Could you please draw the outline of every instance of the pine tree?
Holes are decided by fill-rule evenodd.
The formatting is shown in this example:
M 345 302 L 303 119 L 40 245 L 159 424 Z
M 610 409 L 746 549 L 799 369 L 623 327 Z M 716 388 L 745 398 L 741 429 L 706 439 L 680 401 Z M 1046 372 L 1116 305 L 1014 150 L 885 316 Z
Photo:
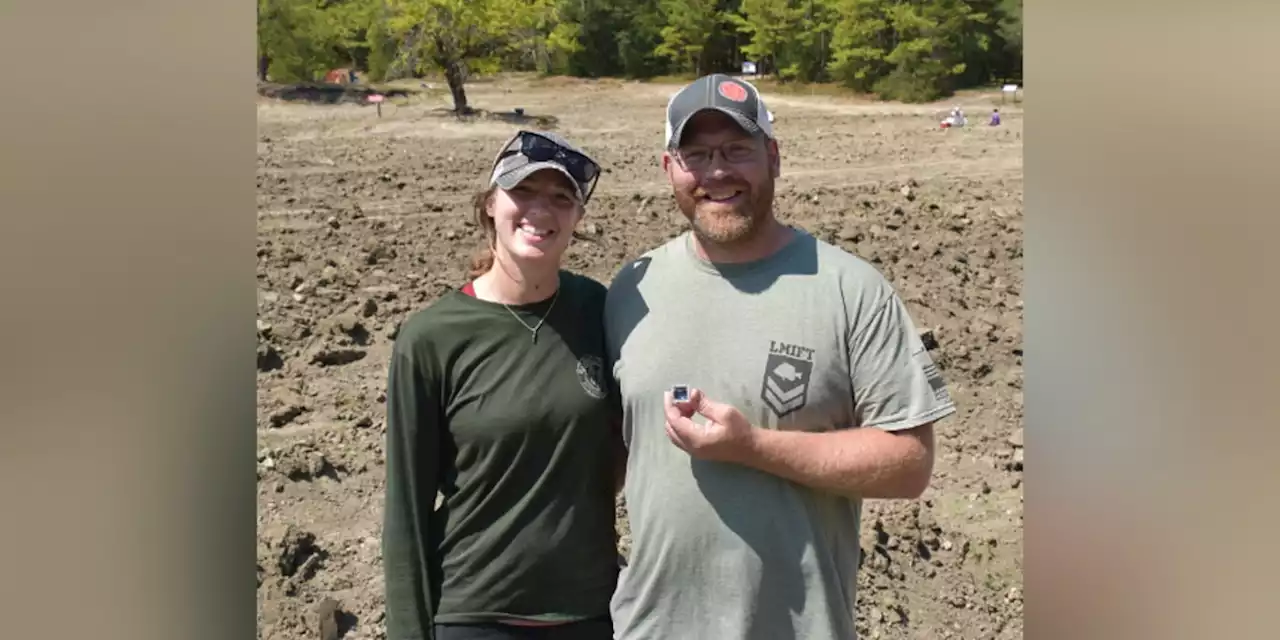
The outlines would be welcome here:
M 660 30 L 662 41 L 654 52 L 671 60 L 678 69 L 691 71 L 698 75 L 703 74 L 706 67 L 705 52 L 709 41 L 725 22 L 725 16 L 719 12 L 717 0 L 659 0 L 666 24 Z
M 742 47 L 743 53 L 756 61 L 761 73 L 773 73 L 783 80 L 815 81 L 824 76 L 833 18 L 833 3 L 828 0 L 742 0 L 739 12 L 732 15 L 732 22 L 750 41 Z
M 983 64 L 990 48 L 992 17 L 963 0 L 837 0 L 838 14 L 833 35 L 833 57 L 829 67 L 833 75 L 854 89 L 875 92 L 883 98 L 910 101 L 929 101 L 948 95 L 954 91 L 959 77 L 966 73 L 972 61 Z M 978 81 L 986 80 L 985 66 L 979 68 Z

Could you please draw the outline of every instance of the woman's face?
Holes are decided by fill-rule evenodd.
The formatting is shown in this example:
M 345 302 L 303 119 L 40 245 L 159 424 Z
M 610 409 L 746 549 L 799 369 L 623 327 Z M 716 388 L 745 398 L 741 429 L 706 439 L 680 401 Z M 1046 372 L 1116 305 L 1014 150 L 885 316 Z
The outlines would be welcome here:
M 546 262 L 558 265 L 572 238 L 572 234 L 581 218 L 582 210 L 571 182 L 560 172 L 553 169 L 544 169 L 531 174 L 511 190 L 495 189 L 487 212 L 494 222 L 497 252 L 520 262 Z

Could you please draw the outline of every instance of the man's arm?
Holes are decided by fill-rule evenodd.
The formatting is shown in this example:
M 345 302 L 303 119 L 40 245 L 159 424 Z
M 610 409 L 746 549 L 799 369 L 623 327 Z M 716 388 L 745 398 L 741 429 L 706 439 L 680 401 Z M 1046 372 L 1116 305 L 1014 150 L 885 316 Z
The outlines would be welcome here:
M 821 433 L 753 428 L 739 454 L 738 463 L 817 489 L 852 497 L 879 499 L 913 499 L 920 496 L 929 485 L 934 461 L 934 441 L 932 422 L 917 427 L 892 432 L 874 428 L 860 428 Z
M 878 286 L 882 288 L 882 300 L 874 309 L 864 308 L 853 290 L 845 293 L 851 305 L 846 311 L 853 318 L 847 338 L 850 382 L 855 405 L 851 427 L 825 433 L 786 432 L 754 430 L 745 463 L 802 483 L 869 498 L 916 498 L 929 486 L 935 455 L 934 423 L 956 411 L 945 384 L 904 304 L 885 279 L 877 277 Z
M 614 438 L 612 438 L 613 446 L 612 454 L 615 466 L 614 469 L 615 494 L 621 492 L 625 486 L 628 452 L 622 433 L 621 419 L 616 419 L 611 425 Z
M 668 434 L 677 445 L 696 456 L 724 460 L 755 468 L 817 489 L 866 498 L 916 498 L 928 487 L 934 461 L 934 422 L 955 412 L 954 404 L 901 299 L 883 284 L 887 293 L 872 310 L 850 309 L 850 315 L 861 319 L 851 328 L 847 343 L 854 413 L 849 427 L 821 433 L 753 427 L 736 408 L 709 400 L 696 390 L 688 402 L 674 405 L 668 396 Z M 698 425 L 689 420 L 695 412 L 707 417 L 707 425 Z
M 616 367 L 621 351 L 622 343 L 634 327 L 634 319 L 644 315 L 636 309 L 637 303 L 641 298 L 636 288 L 636 277 L 644 268 L 636 266 L 646 262 L 642 259 L 622 266 L 606 290 L 601 310 L 601 319 L 604 329 L 605 377 L 608 383 L 611 406 L 611 418 L 609 426 L 613 435 L 613 448 L 611 452 L 615 465 L 615 494 L 621 492 L 625 485 L 628 451 L 623 431 L 623 426 L 625 415 L 622 394 L 616 375 Z
M 734 407 L 707 399 L 700 390 L 694 389 L 688 402 L 674 403 L 667 397 L 667 432 L 672 441 L 693 456 L 744 465 L 817 489 L 859 498 L 908 499 L 918 497 L 928 487 L 934 460 L 933 423 L 928 422 L 912 428 L 889 431 L 875 427 L 845 429 L 822 433 L 774 430 L 752 426 L 743 414 Z M 695 413 L 706 417 L 706 424 L 697 424 L 691 419 Z

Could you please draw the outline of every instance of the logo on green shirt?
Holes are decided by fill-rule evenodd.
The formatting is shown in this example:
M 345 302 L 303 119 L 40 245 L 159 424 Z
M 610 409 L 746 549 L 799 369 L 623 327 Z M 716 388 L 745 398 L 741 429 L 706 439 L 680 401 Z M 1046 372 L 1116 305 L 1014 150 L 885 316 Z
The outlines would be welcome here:
M 603 360 L 597 356 L 588 354 L 581 357 L 578 362 L 576 369 L 579 382 L 588 395 L 597 399 L 602 399 L 606 397 Z

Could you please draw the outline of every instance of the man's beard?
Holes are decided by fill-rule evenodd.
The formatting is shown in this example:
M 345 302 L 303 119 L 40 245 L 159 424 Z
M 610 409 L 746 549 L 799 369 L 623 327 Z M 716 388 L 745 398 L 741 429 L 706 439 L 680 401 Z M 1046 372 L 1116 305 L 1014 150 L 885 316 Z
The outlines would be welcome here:
M 690 220 L 695 233 L 701 238 L 718 245 L 734 245 L 750 240 L 766 218 L 770 210 L 773 194 L 773 184 L 770 180 L 754 192 L 744 184 L 743 201 L 735 207 L 728 209 L 706 202 L 693 195 L 683 194 L 677 196 L 677 203 L 685 217 Z

